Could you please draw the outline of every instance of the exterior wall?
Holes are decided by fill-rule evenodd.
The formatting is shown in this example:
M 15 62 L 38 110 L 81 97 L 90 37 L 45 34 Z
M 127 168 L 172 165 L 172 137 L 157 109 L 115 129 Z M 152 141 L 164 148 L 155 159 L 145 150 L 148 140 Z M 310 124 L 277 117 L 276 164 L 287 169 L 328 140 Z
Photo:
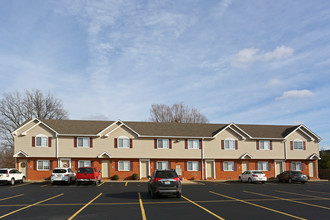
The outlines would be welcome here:
M 314 153 L 319 154 L 319 148 L 318 143 L 315 142 L 310 140 L 306 135 L 299 131 L 297 131 L 295 132 L 289 136 L 286 142 L 287 158 L 288 159 L 306 159 Z M 290 143 L 290 141 L 295 141 L 293 140 L 298 139 L 306 142 L 306 150 L 291 150 Z

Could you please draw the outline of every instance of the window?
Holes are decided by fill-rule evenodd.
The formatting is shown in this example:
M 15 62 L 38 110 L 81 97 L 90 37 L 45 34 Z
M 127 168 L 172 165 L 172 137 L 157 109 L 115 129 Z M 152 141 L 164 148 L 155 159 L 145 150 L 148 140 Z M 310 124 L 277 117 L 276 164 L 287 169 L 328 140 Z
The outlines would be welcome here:
M 168 162 L 166 161 L 157 161 L 157 169 L 161 170 L 165 170 L 168 169 Z
M 189 139 L 188 142 L 188 149 L 199 149 L 199 140 L 193 139 Z
M 130 161 L 118 161 L 118 171 L 130 171 Z
M 258 170 L 264 171 L 268 171 L 268 162 L 258 162 Z
M 79 161 L 78 162 L 78 168 L 83 167 L 91 167 L 91 161 L 89 160 L 81 160 Z
M 235 140 L 231 139 L 226 139 L 224 142 L 224 149 L 233 150 L 235 150 Z
M 223 170 L 226 171 L 234 171 L 235 170 L 234 166 L 234 162 L 232 161 L 226 161 L 224 162 L 223 163 Z
M 291 165 L 292 170 L 295 171 L 302 171 L 302 163 L 300 162 L 292 162 Z
M 35 142 L 36 146 L 37 147 L 48 147 L 48 137 L 44 135 L 39 135 L 37 136 L 36 137 L 36 141 L 35 139 L 36 143 Z
M 80 147 L 85 148 L 89 148 L 90 146 L 90 138 L 88 137 L 78 137 L 77 140 L 77 146 Z
M 157 139 L 157 148 L 160 149 L 169 149 L 169 139 Z
M 50 170 L 50 161 L 48 160 L 38 160 L 37 163 L 37 170 Z
M 298 150 L 303 150 L 304 148 L 303 143 L 304 142 L 300 140 L 296 140 L 294 141 L 293 142 L 293 149 Z
M 199 171 L 199 163 L 196 161 L 188 161 L 187 164 L 187 170 L 190 171 Z
M 126 137 L 119 137 L 117 141 L 118 141 L 118 148 L 130 148 L 130 139 Z
M 262 150 L 270 150 L 270 141 L 261 141 L 263 140 L 259 141 L 259 149 Z

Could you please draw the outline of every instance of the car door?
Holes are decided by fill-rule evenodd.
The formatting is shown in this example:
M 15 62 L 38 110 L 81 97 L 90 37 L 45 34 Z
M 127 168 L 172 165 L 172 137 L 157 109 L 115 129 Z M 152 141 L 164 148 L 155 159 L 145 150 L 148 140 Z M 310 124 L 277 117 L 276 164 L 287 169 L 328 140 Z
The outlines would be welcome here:
M 23 179 L 23 173 L 19 172 L 21 171 L 15 170 L 16 178 L 14 179 L 21 180 Z

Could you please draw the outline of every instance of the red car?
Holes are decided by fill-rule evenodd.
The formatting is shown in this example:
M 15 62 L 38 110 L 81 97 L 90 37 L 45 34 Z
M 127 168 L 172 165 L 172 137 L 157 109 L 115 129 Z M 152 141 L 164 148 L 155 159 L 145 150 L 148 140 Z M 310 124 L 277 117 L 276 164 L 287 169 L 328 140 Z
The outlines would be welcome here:
M 101 183 L 101 172 L 95 167 L 80 167 L 77 172 L 76 178 L 77 178 L 76 180 L 78 184 L 78 185 L 82 182 L 92 182 L 96 185 L 100 183 Z

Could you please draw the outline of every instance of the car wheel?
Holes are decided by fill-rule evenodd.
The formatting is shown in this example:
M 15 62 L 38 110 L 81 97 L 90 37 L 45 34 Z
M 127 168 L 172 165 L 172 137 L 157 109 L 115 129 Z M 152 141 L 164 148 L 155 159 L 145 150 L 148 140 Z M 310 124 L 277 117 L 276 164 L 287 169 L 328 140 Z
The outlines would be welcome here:
M 98 185 L 98 180 L 97 180 L 93 183 L 96 185 Z
M 262 181 L 262 184 L 265 184 L 265 181 Z
M 249 183 L 253 183 L 252 179 L 250 177 L 248 180 Z
M 242 182 L 243 182 L 241 178 L 242 177 L 239 177 L 239 181 Z
M 302 184 L 305 184 L 307 182 L 303 181 Z
M 21 181 L 21 183 L 25 183 L 26 178 L 24 176 Z
M 276 178 L 276 182 L 280 182 L 279 178 L 277 176 Z
M 100 185 L 101 181 L 101 177 L 98 182 Z
M 288 181 L 290 184 L 293 182 L 291 178 L 289 178 Z
M 176 195 L 177 198 L 181 198 L 181 193 L 179 191 Z
M 54 185 L 56 183 L 53 181 L 51 181 L 51 185 Z
M 148 194 L 151 195 L 151 192 L 148 186 Z
M 9 183 L 10 185 L 14 185 L 15 184 L 15 180 L 16 179 L 12 178 Z
M 68 185 L 71 184 L 71 178 L 69 178 L 67 182 Z
M 80 185 L 82 183 L 79 181 L 77 181 L 77 185 Z

